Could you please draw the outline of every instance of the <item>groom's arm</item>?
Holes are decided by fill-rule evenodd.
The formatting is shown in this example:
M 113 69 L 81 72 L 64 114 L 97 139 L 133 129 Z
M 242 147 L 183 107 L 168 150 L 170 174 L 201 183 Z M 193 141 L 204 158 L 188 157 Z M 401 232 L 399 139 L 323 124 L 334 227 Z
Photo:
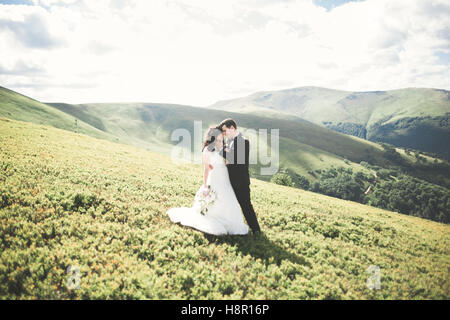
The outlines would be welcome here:
M 248 139 L 245 139 L 245 165 L 248 166 L 249 166 L 249 156 L 250 144 Z

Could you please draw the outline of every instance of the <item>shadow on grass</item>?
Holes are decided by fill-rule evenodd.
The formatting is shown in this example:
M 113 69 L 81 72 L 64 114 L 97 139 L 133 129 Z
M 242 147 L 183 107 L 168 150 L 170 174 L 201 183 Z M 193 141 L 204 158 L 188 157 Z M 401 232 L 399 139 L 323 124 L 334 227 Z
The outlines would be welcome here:
M 279 245 L 270 240 L 265 234 L 250 234 L 242 236 L 240 235 L 216 236 L 204 233 L 205 238 L 211 243 L 219 244 L 226 243 L 232 246 L 236 246 L 239 252 L 240 252 L 244 255 L 249 255 L 257 259 L 261 259 L 266 265 L 274 263 L 280 265 L 283 260 L 288 260 L 295 264 L 310 266 L 310 263 L 305 258 L 289 252 Z

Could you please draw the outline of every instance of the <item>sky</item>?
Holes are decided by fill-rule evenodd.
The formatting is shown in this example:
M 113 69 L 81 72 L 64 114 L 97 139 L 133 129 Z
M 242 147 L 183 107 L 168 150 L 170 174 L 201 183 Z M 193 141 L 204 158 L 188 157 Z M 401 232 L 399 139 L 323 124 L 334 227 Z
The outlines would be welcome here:
M 44 102 L 86 103 L 91 102 L 138 102 L 171 103 L 206 107 L 220 100 L 237 98 L 261 91 L 280 90 L 304 86 L 315 86 L 352 91 L 388 90 L 411 87 L 430 87 L 450 90 L 450 2 L 446 0 L 366 0 L 362 1 L 326 0 L 101 0 L 22 0 L 0 1 L 0 85 Z

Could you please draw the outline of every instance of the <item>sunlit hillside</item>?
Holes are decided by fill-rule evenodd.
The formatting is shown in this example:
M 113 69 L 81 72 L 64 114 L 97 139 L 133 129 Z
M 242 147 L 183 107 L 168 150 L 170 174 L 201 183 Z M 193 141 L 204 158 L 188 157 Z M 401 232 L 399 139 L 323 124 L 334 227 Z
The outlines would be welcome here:
M 343 199 L 376 206 L 385 209 L 447 223 L 450 221 L 450 214 L 445 203 L 450 200 L 450 162 L 432 155 L 426 155 L 415 150 L 397 148 L 384 144 L 379 144 L 357 137 L 333 131 L 295 116 L 269 117 L 260 111 L 256 114 L 238 113 L 181 105 L 157 103 L 102 103 L 73 105 L 65 103 L 45 104 L 0 86 L 0 115 L 10 119 L 27 121 L 51 126 L 69 131 L 87 134 L 93 137 L 143 148 L 170 157 L 177 143 L 187 144 L 187 156 L 193 159 L 200 153 L 203 135 L 208 126 L 215 125 L 225 118 L 232 117 L 238 124 L 238 128 L 250 141 L 250 176 L 265 181 L 273 181 Z M 273 168 L 269 173 L 262 171 L 269 167 Z M 281 177 L 272 175 L 276 170 Z M 292 179 L 285 184 L 282 179 Z M 391 190 L 397 190 L 393 198 Z
M 0 298 L 7 299 L 308 299 L 449 299 L 449 267 L 450 227 L 443 224 L 254 179 L 251 180 L 251 198 L 264 234 L 260 235 L 214 237 L 171 223 L 165 213 L 168 208 L 191 205 L 194 195 L 202 181 L 200 165 L 173 163 L 169 157 L 139 148 L 32 123 L 0 118 Z M 380 269 L 380 289 L 368 289 L 367 279 L 373 277 L 371 265 Z M 67 281 L 79 276 L 79 288 L 68 287 Z M 81 274 L 67 273 L 69 267 Z

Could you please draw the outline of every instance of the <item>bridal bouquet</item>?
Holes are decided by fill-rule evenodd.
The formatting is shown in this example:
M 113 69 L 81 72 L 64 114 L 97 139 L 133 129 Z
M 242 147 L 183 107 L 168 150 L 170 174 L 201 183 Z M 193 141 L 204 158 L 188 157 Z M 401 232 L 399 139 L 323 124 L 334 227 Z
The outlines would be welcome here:
M 211 189 L 211 187 L 209 184 L 206 190 L 210 191 L 209 192 L 206 196 L 202 193 L 205 189 L 204 187 L 200 188 L 197 192 L 194 200 L 197 205 L 198 203 L 199 211 L 204 216 L 207 212 L 209 207 L 213 204 L 216 199 L 217 196 L 215 191 Z

